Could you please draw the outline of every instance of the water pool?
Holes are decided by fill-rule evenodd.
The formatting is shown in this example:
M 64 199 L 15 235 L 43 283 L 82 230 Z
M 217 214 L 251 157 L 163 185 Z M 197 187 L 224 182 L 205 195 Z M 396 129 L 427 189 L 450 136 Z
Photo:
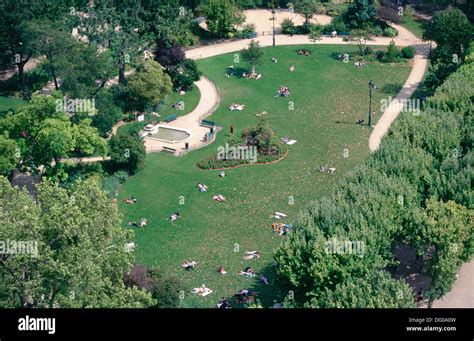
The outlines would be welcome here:
M 159 127 L 157 132 L 151 135 L 151 138 L 155 138 L 155 139 L 173 143 L 181 141 L 186 139 L 191 135 L 187 132 L 182 130 L 180 130 L 164 127 Z

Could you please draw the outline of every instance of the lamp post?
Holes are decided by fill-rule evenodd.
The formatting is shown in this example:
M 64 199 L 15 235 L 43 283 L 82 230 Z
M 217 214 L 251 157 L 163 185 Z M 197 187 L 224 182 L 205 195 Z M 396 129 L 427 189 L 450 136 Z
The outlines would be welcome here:
M 273 29 L 273 45 L 271 46 L 276 46 L 275 39 L 275 13 L 276 13 L 274 8 L 273 7 L 271 13 L 272 13 Z
M 372 90 L 376 89 L 377 88 L 373 80 L 369 80 L 368 84 L 369 90 L 369 104 L 368 121 L 368 126 L 371 127 L 372 108 Z

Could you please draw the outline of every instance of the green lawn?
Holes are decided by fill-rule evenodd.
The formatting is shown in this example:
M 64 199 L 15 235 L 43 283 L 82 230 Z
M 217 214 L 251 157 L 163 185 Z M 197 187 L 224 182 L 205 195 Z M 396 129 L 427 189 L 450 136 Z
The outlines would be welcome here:
M 371 64 L 361 69 L 334 59 L 332 54 L 355 51 L 353 46 L 339 46 L 320 45 L 308 46 L 314 53 L 308 58 L 297 55 L 298 46 L 269 47 L 264 49 L 264 63 L 256 68 L 263 76 L 259 81 L 236 77 L 224 78 L 226 67 L 232 64 L 239 71 L 247 65 L 234 63 L 234 53 L 198 61 L 199 69 L 217 84 L 222 100 L 220 106 L 211 119 L 224 126 L 213 144 L 178 158 L 160 153 L 147 155 L 146 168 L 129 179 L 122 187 L 119 194 L 119 207 L 124 217 L 124 224 L 146 217 L 149 221 L 147 228 L 137 230 L 135 235 L 137 263 L 161 268 L 180 277 L 186 290 L 183 305 L 187 307 L 213 307 L 221 296 L 230 296 L 243 288 L 252 288 L 260 293 L 259 298 L 266 307 L 282 297 L 275 287 L 262 285 L 256 280 L 240 277 L 236 273 L 249 265 L 273 281 L 272 254 L 283 238 L 272 233 L 271 224 L 278 220 L 268 217 L 275 211 L 287 213 L 288 217 L 282 222 L 292 222 L 298 212 L 307 206 L 310 201 L 326 194 L 368 155 L 368 139 L 370 131 L 367 127 L 354 124 L 358 118 L 365 118 L 368 108 L 367 81 L 372 78 L 379 88 L 374 95 L 374 109 L 379 114 L 380 100 L 396 94 L 408 76 L 410 69 L 406 64 Z M 227 170 L 227 177 L 220 178 L 217 171 L 197 170 L 196 161 L 217 152 L 217 148 L 228 140 L 228 128 L 232 123 L 238 133 L 243 128 L 255 124 L 256 114 L 264 110 L 269 113 L 269 123 L 279 137 L 288 136 L 299 142 L 289 147 L 289 154 L 283 161 L 270 165 L 258 165 Z M 214 293 L 205 298 L 192 295 L 189 290 L 203 284 L 213 289 Z M 241 258 L 246 250 L 259 250 L 263 256 L 256 260 L 245 261 Z M 199 263 L 193 272 L 185 272 L 180 265 L 184 259 L 195 260 Z M 273 98 L 280 85 L 288 86 L 292 94 L 287 98 Z M 247 104 L 243 112 L 230 112 L 225 108 L 233 102 Z M 318 173 L 317 169 L 321 165 L 337 167 L 334 175 Z M 174 211 L 179 211 L 183 217 L 173 224 L 167 218 Z M 133 195 L 139 200 L 134 206 L 126 205 L 121 200 Z M 196 187 L 199 181 L 209 186 L 208 193 L 199 193 Z M 227 202 L 221 203 L 212 200 L 212 196 L 220 193 L 227 197 Z M 223 276 L 216 272 L 219 265 L 223 265 L 228 274 Z M 291 64 L 297 65 L 294 73 L 287 70 Z M 270 62 L 272 55 L 278 59 L 276 65 Z
M 0 96 L 0 113 L 5 112 L 11 109 L 15 111 L 27 104 L 27 102 L 21 99 L 13 97 L 10 97 Z
M 413 19 L 414 18 L 403 17 L 403 22 L 400 24 L 403 26 L 414 34 L 419 38 L 423 38 L 423 34 L 426 28 L 426 24 L 422 21 Z
M 197 105 L 199 101 L 200 97 L 200 93 L 198 88 L 193 84 L 191 89 L 183 96 L 176 92 L 174 92 L 166 98 L 165 102 L 159 108 L 159 112 L 162 118 L 174 114 L 178 116 L 184 115 L 192 111 Z M 184 110 L 176 110 L 171 106 L 175 103 L 179 102 L 184 101 Z
M 174 92 L 166 98 L 160 106 L 158 110 L 161 116 L 161 119 L 164 120 L 167 116 L 171 115 L 182 116 L 187 114 L 191 112 L 197 105 L 199 101 L 200 97 L 200 92 L 198 88 L 193 84 L 190 90 L 183 96 L 176 92 Z M 128 123 L 118 128 L 117 133 L 119 135 L 124 134 L 128 134 L 132 129 L 133 131 L 136 127 L 143 128 L 147 122 L 153 121 L 153 117 L 147 114 L 147 120 L 144 122 L 134 122 Z M 184 110 L 177 110 L 172 107 L 173 103 L 184 101 Z

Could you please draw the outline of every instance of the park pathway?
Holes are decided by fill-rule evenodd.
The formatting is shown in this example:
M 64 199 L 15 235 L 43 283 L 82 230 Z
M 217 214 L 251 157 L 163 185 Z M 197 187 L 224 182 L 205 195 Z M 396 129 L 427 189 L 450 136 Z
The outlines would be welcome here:
M 192 112 L 186 115 L 179 117 L 175 120 L 169 123 L 162 124 L 164 125 L 189 130 L 193 133 L 189 138 L 185 140 L 189 145 L 189 149 L 195 149 L 210 142 L 203 142 L 204 135 L 209 132 L 209 128 L 200 125 L 202 119 L 212 114 L 220 103 L 220 97 L 214 83 L 204 76 L 201 76 L 200 80 L 195 83 L 201 94 L 199 102 Z M 145 144 L 147 152 L 160 151 L 165 147 L 176 149 L 178 155 L 179 154 L 184 151 L 183 143 L 176 144 L 155 140 L 156 139 L 145 138 Z
M 412 70 L 407 80 L 399 93 L 380 117 L 369 138 L 369 149 L 373 151 L 377 150 L 383 137 L 388 131 L 391 125 L 402 111 L 404 106 L 422 81 L 428 65 L 429 44 L 416 37 L 413 33 L 401 26 L 391 23 L 391 25 L 398 30 L 399 34 L 393 40 L 397 46 L 413 46 L 416 52 L 413 62 Z M 226 42 L 220 44 L 210 45 L 200 47 L 186 51 L 186 57 L 196 60 L 233 52 L 237 52 L 248 46 L 252 39 L 246 39 L 242 40 Z M 301 35 L 297 35 L 291 36 L 278 34 L 276 37 L 276 45 L 283 45 L 315 44 L 311 42 L 307 36 Z M 344 41 L 342 37 L 324 37 L 316 43 L 317 44 L 339 44 L 344 45 L 353 43 Z M 272 46 L 273 40 L 272 35 L 265 35 L 255 38 L 263 47 Z M 392 38 L 382 37 L 377 37 L 368 43 L 368 45 L 388 45 L 392 40 Z

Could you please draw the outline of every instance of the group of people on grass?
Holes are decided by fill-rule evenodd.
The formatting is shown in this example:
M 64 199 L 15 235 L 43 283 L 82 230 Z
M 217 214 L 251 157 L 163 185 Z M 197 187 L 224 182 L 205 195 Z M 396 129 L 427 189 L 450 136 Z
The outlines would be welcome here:
M 145 227 L 147 225 L 148 221 L 146 218 L 142 218 L 139 223 L 138 225 L 138 223 L 134 221 L 130 221 L 128 222 L 128 226 L 140 227 L 141 228 Z
M 327 173 L 331 174 L 335 173 L 336 169 L 337 168 L 331 167 L 320 166 L 318 169 L 319 172 L 323 173 Z
M 126 203 L 132 205 L 136 203 L 137 201 L 137 200 L 133 195 L 131 198 L 127 198 L 123 200 Z
M 245 109 L 245 105 L 244 104 L 232 103 L 233 104 L 229 105 L 228 110 L 233 111 L 241 111 Z
M 298 55 L 303 55 L 301 56 L 309 57 L 310 55 L 310 51 L 306 49 L 301 49 L 299 50 L 298 51 Z
M 291 224 L 277 223 L 273 223 L 272 226 L 273 232 L 276 233 L 281 236 L 286 235 L 293 227 L 293 225 Z
M 248 73 L 244 72 L 242 75 L 244 78 L 253 79 L 259 80 L 262 76 L 263 75 L 254 72 Z

